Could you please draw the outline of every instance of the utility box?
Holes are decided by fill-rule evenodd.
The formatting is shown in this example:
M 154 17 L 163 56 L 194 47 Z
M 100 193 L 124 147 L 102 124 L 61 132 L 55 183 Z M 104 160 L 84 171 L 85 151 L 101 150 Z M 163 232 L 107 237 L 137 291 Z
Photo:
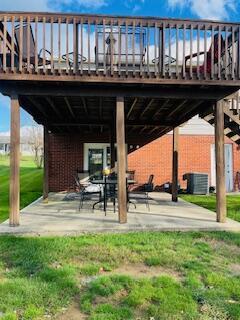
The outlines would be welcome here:
M 183 175 L 183 180 L 187 180 L 187 193 L 189 194 L 204 195 L 208 194 L 209 190 L 208 174 L 204 173 L 187 173 Z

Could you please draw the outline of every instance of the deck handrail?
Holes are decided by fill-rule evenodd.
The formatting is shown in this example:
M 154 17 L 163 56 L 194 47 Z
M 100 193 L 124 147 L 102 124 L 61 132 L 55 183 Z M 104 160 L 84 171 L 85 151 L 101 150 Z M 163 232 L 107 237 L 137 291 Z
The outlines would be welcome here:
M 32 74 L 36 79 L 63 76 L 65 80 L 75 77 L 75 81 L 87 76 L 102 78 L 134 79 L 135 82 L 167 80 L 178 81 L 233 81 L 240 81 L 240 23 L 222 22 L 206 20 L 173 19 L 153 17 L 137 17 L 106 15 L 51 13 L 38 12 L 34 13 L 24 12 L 0 12 L 0 79 L 21 79 L 21 75 Z
M 155 23 L 157 21 L 163 21 L 167 22 L 168 21 L 175 24 L 181 22 L 184 24 L 189 23 L 189 24 L 196 23 L 223 25 L 235 26 L 238 25 L 240 26 L 240 22 L 235 22 L 216 20 L 206 19 L 174 18 L 170 18 L 151 16 L 139 16 L 119 15 L 97 14 L 75 13 L 50 12 L 44 12 L 38 11 L 40 12 L 18 11 L 0 11 L 0 17 L 5 15 L 10 17 L 14 16 L 19 18 L 22 16 L 29 16 L 42 18 L 44 17 L 49 18 L 54 17 L 69 18 L 73 19 L 79 17 L 79 19 L 83 18 L 95 20 L 98 19 L 119 19 L 123 20 L 127 19 L 137 21 L 146 21 Z

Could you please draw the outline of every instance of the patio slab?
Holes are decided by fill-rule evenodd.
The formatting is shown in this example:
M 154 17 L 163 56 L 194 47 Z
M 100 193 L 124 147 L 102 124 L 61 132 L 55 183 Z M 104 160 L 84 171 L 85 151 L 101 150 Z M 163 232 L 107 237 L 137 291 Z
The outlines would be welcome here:
M 128 224 L 118 224 L 118 214 L 113 212 L 113 208 L 110 205 L 106 217 L 101 209 L 91 210 L 92 202 L 85 203 L 83 208 L 79 213 L 78 206 L 79 203 L 77 199 L 68 201 L 63 200 L 67 198 L 65 193 L 50 194 L 49 201 L 46 205 L 41 198 L 21 211 L 21 226 L 13 228 L 8 226 L 8 220 L 0 225 L 0 234 L 45 235 L 75 235 L 87 233 L 110 232 L 122 232 L 146 230 L 173 231 L 235 231 L 240 231 L 240 223 L 239 223 L 228 218 L 225 224 L 216 223 L 214 213 L 197 205 L 191 204 L 180 199 L 178 203 L 171 202 L 171 195 L 164 193 L 154 193 L 150 193 L 150 211 L 148 211 L 144 202 L 140 203 L 136 200 L 136 210 L 132 204 L 128 212 Z

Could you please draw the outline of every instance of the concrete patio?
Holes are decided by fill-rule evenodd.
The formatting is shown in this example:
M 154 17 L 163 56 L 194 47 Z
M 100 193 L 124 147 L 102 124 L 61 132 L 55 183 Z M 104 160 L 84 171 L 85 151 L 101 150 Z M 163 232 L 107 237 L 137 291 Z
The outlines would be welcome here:
M 166 193 L 151 193 L 150 198 L 150 211 L 148 211 L 144 202 L 140 200 L 132 200 L 136 202 L 136 209 L 130 204 L 127 224 L 118 224 L 118 214 L 113 212 L 113 208 L 109 206 L 106 217 L 100 207 L 93 212 L 91 208 L 92 204 L 89 200 L 85 203 L 83 208 L 79 213 L 78 206 L 78 199 L 66 201 L 66 193 L 59 193 L 57 194 L 50 194 L 49 201 L 46 205 L 41 198 L 21 211 L 21 225 L 18 227 L 9 227 L 8 220 L 0 225 L 0 234 L 50 235 L 74 235 L 92 232 L 123 232 L 145 230 L 174 231 L 197 231 L 202 230 L 206 231 L 215 230 L 240 231 L 240 223 L 229 219 L 225 224 L 216 223 L 215 218 L 215 214 L 210 211 L 195 205 L 186 202 L 180 199 L 178 203 L 171 202 L 171 196 Z

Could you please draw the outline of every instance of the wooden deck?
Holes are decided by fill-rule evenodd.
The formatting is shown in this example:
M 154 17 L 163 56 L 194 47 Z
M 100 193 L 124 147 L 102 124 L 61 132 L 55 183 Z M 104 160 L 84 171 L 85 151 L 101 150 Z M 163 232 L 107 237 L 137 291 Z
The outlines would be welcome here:
M 236 23 L 227 23 L 211 21 L 167 19 L 154 18 L 61 14 L 48 13 L 0 12 L 0 46 L 1 57 L 0 80 L 31 80 L 98 82 L 150 83 L 183 84 L 219 84 L 239 86 L 240 74 L 240 52 L 239 35 L 240 25 Z

